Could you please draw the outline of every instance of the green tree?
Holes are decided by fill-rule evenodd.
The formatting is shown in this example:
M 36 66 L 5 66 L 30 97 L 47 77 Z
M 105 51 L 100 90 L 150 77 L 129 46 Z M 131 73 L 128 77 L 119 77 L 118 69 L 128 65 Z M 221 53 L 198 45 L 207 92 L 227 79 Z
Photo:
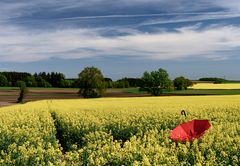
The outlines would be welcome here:
M 162 94 L 165 89 L 169 90 L 172 84 L 168 74 L 167 71 L 161 68 L 156 71 L 146 72 L 145 72 L 142 77 L 143 83 L 143 87 L 140 88 L 143 89 L 149 93 L 150 93 L 155 96 L 158 96 Z
M 214 77 L 203 77 L 205 78 L 200 78 L 199 81 L 209 81 L 214 83 L 215 84 L 219 84 L 224 83 L 229 81 L 227 80 L 222 78 Z
M 20 88 L 20 87 L 25 85 L 26 87 L 26 83 L 23 81 L 19 80 L 16 82 L 16 86 Z
M 81 95 L 85 98 L 93 98 L 100 97 L 103 93 L 105 89 L 105 83 L 104 78 L 101 72 L 98 68 L 92 67 L 87 67 L 79 74 L 78 85 L 78 86 L 80 89 L 78 93 Z
M 122 79 L 115 81 L 113 85 L 114 85 L 114 88 L 129 88 L 130 86 L 128 80 L 126 78 L 122 78 Z
M 0 87 L 3 87 L 8 85 L 8 81 L 6 77 L 7 76 L 5 76 L 2 74 L 0 74 Z
M 68 80 L 64 79 L 66 80 L 62 79 L 60 82 L 59 86 L 62 88 L 68 88 L 72 87 L 73 81 L 72 80 Z
M 22 72 L 1 72 L 0 74 L 4 75 L 7 79 L 9 81 L 9 85 L 12 86 L 17 86 L 17 82 L 20 80 L 25 80 L 27 76 L 31 76 L 31 75 L 30 73 Z
M 18 81 L 18 85 L 20 88 L 20 93 L 17 101 L 18 103 L 22 103 L 26 96 L 28 92 L 28 90 L 26 86 L 26 83 L 23 81 Z
M 51 87 L 51 84 L 42 78 L 41 76 L 36 76 L 38 77 L 35 77 L 36 82 L 37 80 L 37 86 L 40 87 Z
M 34 76 L 28 76 L 27 78 L 26 76 L 25 82 L 27 87 L 37 87 L 37 81 L 36 81 Z
M 194 85 L 194 84 L 191 80 L 187 79 L 186 78 L 187 83 L 187 87 L 190 87 Z
M 104 78 L 105 84 L 107 89 L 108 88 L 113 88 L 115 86 L 113 85 L 114 83 L 111 78 Z
M 193 83 L 188 79 L 182 76 L 180 77 L 175 78 L 173 82 L 174 84 L 175 89 L 178 90 L 186 90 L 188 87 L 193 85 Z

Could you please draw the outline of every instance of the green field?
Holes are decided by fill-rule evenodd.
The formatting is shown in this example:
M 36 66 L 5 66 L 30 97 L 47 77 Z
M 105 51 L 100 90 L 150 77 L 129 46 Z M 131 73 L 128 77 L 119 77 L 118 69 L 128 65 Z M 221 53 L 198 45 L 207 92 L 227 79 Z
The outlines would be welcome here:
M 179 90 L 164 91 L 164 93 L 163 95 L 196 95 L 240 95 L 240 89 L 191 89 L 191 86 L 188 90 L 184 90 L 178 91 Z M 78 88 L 44 88 L 34 87 L 30 87 L 29 90 L 30 92 L 38 90 L 40 93 L 41 91 L 46 92 L 44 95 L 47 95 L 48 90 L 50 94 L 52 92 L 50 91 L 55 91 L 62 92 L 66 91 L 73 92 L 72 96 L 73 95 L 76 95 L 76 93 L 78 90 Z M 106 90 L 109 93 L 126 93 L 140 95 L 145 94 L 147 93 L 143 91 L 139 91 L 139 88 L 111 88 Z M 0 87 L 0 90 L 4 91 L 19 90 L 19 88 L 17 87 Z M 36 94 L 31 94 L 29 95 L 36 96 L 40 96 L 44 94 L 38 93 L 40 94 L 35 93 Z M 63 94 L 54 94 L 59 96 L 64 95 L 70 95 L 72 94 L 67 94 L 61 93 Z M 16 94 L 3 94 L 6 96 L 11 96 Z
M 240 95 L 230 95 L 228 96 L 192 96 L 121 98 L 84 99 L 72 100 L 51 100 L 32 102 L 22 105 L 0 108 L 0 165 L 113 165 L 240 165 Z M 176 126 L 191 119 L 208 119 L 211 124 L 211 128 L 198 140 L 182 143 L 171 140 L 170 133 Z M 180 114 L 182 109 L 186 110 L 187 114 L 186 118 Z
M 0 90 L 19 90 L 19 87 L 0 87 Z
M 189 89 L 187 90 L 176 90 L 168 91 L 164 91 L 163 95 L 184 95 L 182 96 L 187 95 L 239 95 L 240 93 L 240 89 Z M 124 89 L 122 90 L 128 93 L 139 94 L 145 94 L 146 92 L 139 91 L 138 88 L 130 88 L 126 89 Z
M 125 92 L 135 94 L 145 94 L 148 92 L 140 91 L 139 92 L 139 88 L 126 88 L 122 90 Z

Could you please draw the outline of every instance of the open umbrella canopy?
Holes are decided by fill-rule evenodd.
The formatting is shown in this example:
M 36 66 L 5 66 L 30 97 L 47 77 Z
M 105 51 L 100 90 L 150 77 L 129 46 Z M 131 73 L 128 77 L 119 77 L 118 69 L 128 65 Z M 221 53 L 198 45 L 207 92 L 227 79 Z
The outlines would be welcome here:
M 205 132 L 205 131 L 209 129 L 211 125 L 210 124 L 208 120 L 194 120 L 181 124 L 174 129 L 172 130 L 171 134 L 171 138 L 176 141 L 181 141 L 183 142 L 188 140 L 191 141 L 194 139 L 197 139 L 201 137 Z

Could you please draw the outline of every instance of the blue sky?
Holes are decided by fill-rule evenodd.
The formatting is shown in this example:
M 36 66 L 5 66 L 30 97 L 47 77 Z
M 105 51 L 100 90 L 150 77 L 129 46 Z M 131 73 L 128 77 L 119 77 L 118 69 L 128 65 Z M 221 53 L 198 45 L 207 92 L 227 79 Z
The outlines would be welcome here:
M 95 66 L 100 68 L 105 76 L 117 79 L 124 77 L 140 77 L 144 71 L 148 71 L 155 70 L 161 67 L 165 69 L 169 72 L 171 78 L 182 75 L 192 79 L 214 76 L 240 80 L 239 68 L 240 60 L 240 4 L 239 0 L 197 0 L 193 1 L 187 0 L 110 0 L 7 0 L 0 0 L 0 71 L 25 71 L 29 72 L 52 71 L 56 71 L 63 72 L 68 78 L 77 77 L 77 75 L 85 66 Z

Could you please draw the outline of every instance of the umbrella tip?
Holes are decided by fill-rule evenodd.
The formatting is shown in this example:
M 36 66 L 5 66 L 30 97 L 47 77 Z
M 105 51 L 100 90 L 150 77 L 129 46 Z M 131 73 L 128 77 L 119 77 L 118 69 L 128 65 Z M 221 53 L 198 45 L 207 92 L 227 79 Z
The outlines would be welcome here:
M 186 114 L 185 110 L 182 110 L 181 113 L 182 116 L 183 114 L 186 118 Z

